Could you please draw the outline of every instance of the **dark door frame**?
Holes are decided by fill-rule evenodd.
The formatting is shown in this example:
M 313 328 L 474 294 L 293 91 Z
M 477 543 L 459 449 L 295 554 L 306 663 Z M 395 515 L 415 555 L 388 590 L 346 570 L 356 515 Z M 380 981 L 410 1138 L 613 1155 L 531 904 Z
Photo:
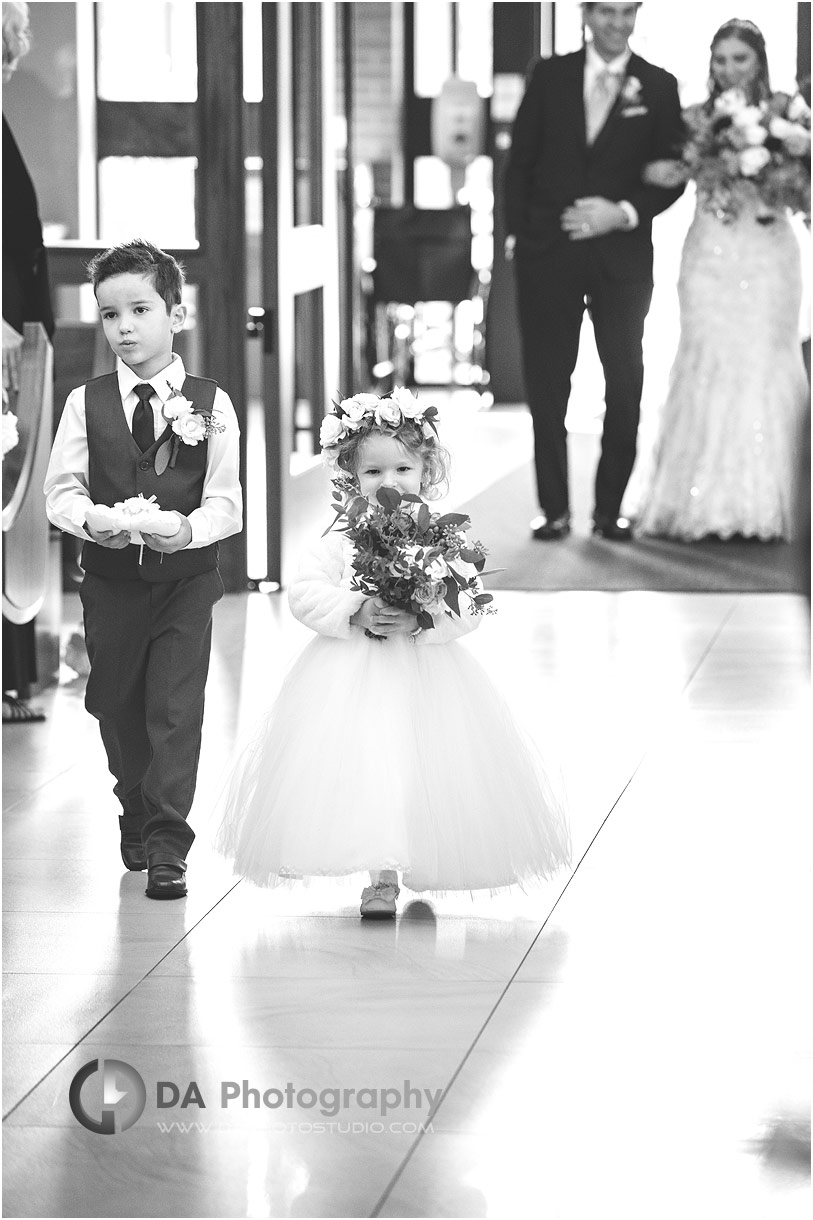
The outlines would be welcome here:
M 263 98 L 259 137 L 263 171 L 263 208 L 262 273 L 265 317 L 263 372 L 263 388 L 266 447 L 267 580 L 277 586 L 288 583 L 296 556 L 329 522 L 324 472 L 318 463 L 296 475 L 291 473 L 297 388 L 297 354 L 302 367 L 302 349 L 297 352 L 297 320 L 320 349 L 303 356 L 314 363 L 313 375 L 307 378 L 314 434 L 340 387 L 338 232 L 339 225 L 335 157 L 328 116 L 333 114 L 336 4 L 321 4 L 317 35 L 305 45 L 294 43 L 294 7 L 290 0 L 263 5 Z M 308 72 L 315 84 L 314 95 L 324 99 L 318 117 L 312 121 L 310 145 L 298 148 L 304 163 L 297 167 L 294 161 L 294 61 L 304 53 L 307 65 L 299 61 L 297 70 Z M 294 180 L 307 162 L 322 185 L 314 190 L 309 223 L 295 223 Z M 316 311 L 319 315 L 309 329 L 305 324 Z
M 98 155 L 197 156 L 196 195 L 197 247 L 169 250 L 185 265 L 189 281 L 199 286 L 198 316 L 205 366 L 191 371 L 214 378 L 228 392 L 234 404 L 241 432 L 241 470 L 245 470 L 246 424 L 246 385 L 245 362 L 246 310 L 244 171 L 244 111 L 242 77 L 242 5 L 218 2 L 196 4 L 198 76 L 198 99 L 189 103 L 139 103 L 99 101 L 97 107 Z M 53 285 L 78 285 L 86 282 L 85 265 L 104 245 L 68 241 L 49 246 L 49 263 Z M 246 530 L 220 543 L 220 570 L 227 592 L 246 588 Z

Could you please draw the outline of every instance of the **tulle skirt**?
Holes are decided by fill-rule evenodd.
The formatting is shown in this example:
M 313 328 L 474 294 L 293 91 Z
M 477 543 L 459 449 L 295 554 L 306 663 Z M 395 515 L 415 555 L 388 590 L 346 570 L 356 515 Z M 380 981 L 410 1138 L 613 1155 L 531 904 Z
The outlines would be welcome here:
M 348 641 L 318 636 L 305 647 L 290 671 L 275 702 L 235 766 L 226 789 L 216 846 L 243 876 L 266 887 L 296 877 L 346 875 L 376 869 L 397 869 L 410 890 L 437 892 L 497 888 L 546 877 L 570 859 L 570 841 L 559 782 L 514 721 L 506 703 L 475 658 L 459 643 L 419 646 L 403 635 L 377 642 L 358 632 Z

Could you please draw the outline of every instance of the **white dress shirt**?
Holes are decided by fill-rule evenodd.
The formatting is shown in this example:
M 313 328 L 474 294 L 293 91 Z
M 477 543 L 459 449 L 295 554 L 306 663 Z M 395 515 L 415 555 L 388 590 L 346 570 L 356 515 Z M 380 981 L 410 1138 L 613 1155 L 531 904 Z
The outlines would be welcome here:
M 592 44 L 588 43 L 585 49 L 584 99 L 586 106 L 591 95 L 597 79 L 603 72 L 608 72 L 618 78 L 618 87 L 619 91 L 626 74 L 626 70 L 631 54 L 629 49 L 615 59 L 607 62 L 597 53 Z
M 200 548 L 239 532 L 242 527 L 242 495 L 239 476 L 239 426 L 233 405 L 228 395 L 217 387 L 213 408 L 215 421 L 225 425 L 225 430 L 210 437 L 207 443 L 207 459 L 201 506 L 188 515 L 193 537 L 186 549 Z M 85 386 L 80 386 L 69 394 L 57 431 L 44 484 L 47 517 L 59 528 L 85 540 L 88 536 L 84 528 L 87 511 L 93 504 L 88 487 L 88 451 L 85 410 Z M 122 360 L 117 360 L 116 371 L 125 419 L 129 431 L 138 399 L 134 387 L 148 380 L 154 391 L 151 402 L 156 440 L 168 426 L 161 412 L 172 388 L 181 391 L 186 374 L 183 362 L 176 353 L 168 366 L 149 379 L 139 378 Z
M 599 55 L 591 44 L 587 43 L 585 48 L 584 97 L 585 112 L 587 112 L 588 104 L 598 77 L 606 71 L 618 78 L 618 92 L 623 86 L 627 67 L 631 54 L 629 49 L 611 61 L 606 61 Z M 639 220 L 637 209 L 628 201 L 622 200 L 617 202 L 627 216 L 627 229 L 633 229 L 638 226 Z

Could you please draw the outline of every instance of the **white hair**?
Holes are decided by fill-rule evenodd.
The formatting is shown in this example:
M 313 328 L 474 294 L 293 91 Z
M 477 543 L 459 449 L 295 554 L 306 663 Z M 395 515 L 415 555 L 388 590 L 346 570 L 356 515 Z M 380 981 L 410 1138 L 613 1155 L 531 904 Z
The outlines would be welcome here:
M 2 7 L 3 54 L 2 58 L 3 80 L 8 81 L 21 58 L 28 53 L 31 43 L 29 20 L 29 4 L 16 0 L 4 0 Z

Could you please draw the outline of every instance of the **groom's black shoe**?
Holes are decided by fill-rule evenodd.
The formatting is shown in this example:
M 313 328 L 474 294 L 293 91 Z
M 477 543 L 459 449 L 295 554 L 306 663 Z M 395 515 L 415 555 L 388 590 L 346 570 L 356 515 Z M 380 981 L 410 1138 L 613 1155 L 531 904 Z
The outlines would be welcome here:
M 187 896 L 187 889 L 185 879 L 186 864 L 181 858 L 171 853 L 150 853 L 148 860 L 148 878 L 145 894 L 152 899 L 177 899 Z
M 122 859 L 126 868 L 131 871 L 142 871 L 147 868 L 147 857 L 146 850 L 142 842 L 140 833 L 122 832 L 120 846 Z
M 611 518 L 600 516 L 594 517 L 593 534 L 595 536 L 614 541 L 632 541 L 634 537 L 631 524 L 625 517 Z
M 549 541 L 554 540 L 560 540 L 566 538 L 570 532 L 570 519 L 568 513 L 552 520 L 543 515 L 534 518 L 530 524 L 532 536 L 535 540 Z

